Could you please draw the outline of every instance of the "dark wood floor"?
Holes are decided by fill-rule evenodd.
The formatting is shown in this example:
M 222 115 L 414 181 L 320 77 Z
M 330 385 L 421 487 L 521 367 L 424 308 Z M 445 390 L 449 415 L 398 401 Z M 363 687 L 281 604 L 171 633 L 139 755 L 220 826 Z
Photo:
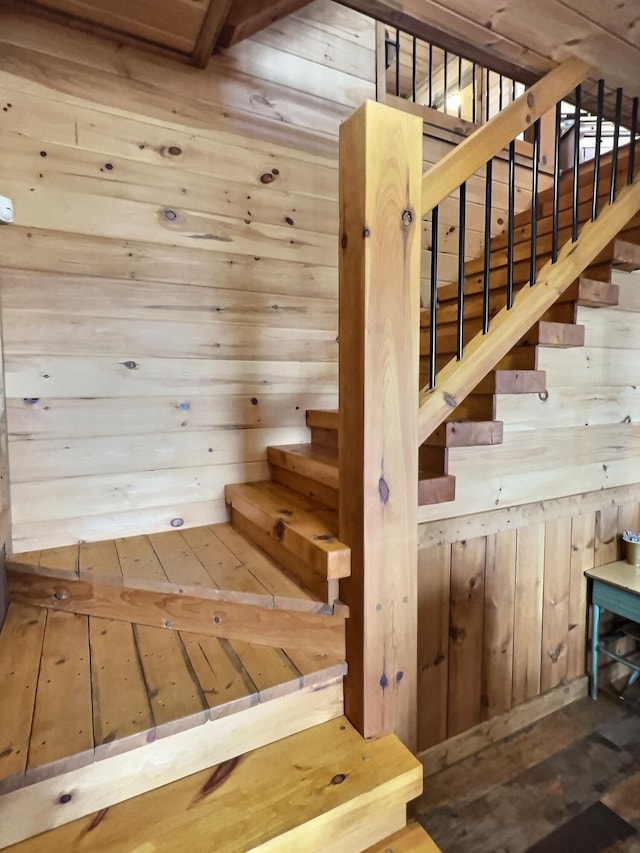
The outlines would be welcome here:
M 585 698 L 557 712 L 501 742 L 425 780 L 425 792 L 417 807 L 417 817 L 445 853 L 640 853 L 640 683 L 628 689 L 624 702 L 611 690 L 601 691 L 597 702 Z

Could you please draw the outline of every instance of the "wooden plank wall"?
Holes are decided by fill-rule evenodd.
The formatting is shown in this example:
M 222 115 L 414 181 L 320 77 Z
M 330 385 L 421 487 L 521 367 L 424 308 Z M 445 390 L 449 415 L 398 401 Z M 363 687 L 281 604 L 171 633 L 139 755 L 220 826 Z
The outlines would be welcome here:
M 633 498 L 625 491 L 607 495 L 612 505 L 572 512 L 568 501 L 551 508 L 530 505 L 528 518 L 518 527 L 506 511 L 496 521 L 490 534 L 458 540 L 460 519 L 452 521 L 449 526 L 426 525 L 419 554 L 419 640 L 418 649 L 419 697 L 419 751 L 466 731 L 586 672 L 586 642 L 588 618 L 585 569 L 622 558 L 620 533 L 631 525 L 637 528 L 640 518 L 640 486 Z
M 17 223 L 6 230 L 2 276 L 15 550 L 225 520 L 223 485 L 267 476 L 265 446 L 305 440 L 305 408 L 335 407 L 337 386 L 337 128 L 355 105 L 373 92 L 373 43 L 366 45 L 367 20 L 324 1 L 216 58 L 209 70 L 200 71 L 40 20 L 16 5 L 2 5 L 0 30 L 2 82 L 0 161 L 4 192 L 14 198 Z
M 2 278 L 15 550 L 22 550 L 224 520 L 223 485 L 266 476 L 265 446 L 305 440 L 304 409 L 335 407 L 337 388 L 337 135 L 339 124 L 363 99 L 374 95 L 374 22 L 327 0 L 321 0 L 217 56 L 205 72 L 40 19 L 30 8 L 7 0 L 0 10 L 0 69 L 3 95 L 0 116 L 0 169 L 4 193 L 14 197 L 17 223 L 6 230 Z M 454 131 L 433 129 L 425 140 L 425 162 L 437 160 L 462 138 Z M 446 247 L 458 220 L 455 199 L 442 215 L 442 241 L 454 267 L 457 249 Z M 481 178 L 470 183 L 470 204 L 484 194 Z M 501 230 L 501 212 L 496 208 L 496 230 Z

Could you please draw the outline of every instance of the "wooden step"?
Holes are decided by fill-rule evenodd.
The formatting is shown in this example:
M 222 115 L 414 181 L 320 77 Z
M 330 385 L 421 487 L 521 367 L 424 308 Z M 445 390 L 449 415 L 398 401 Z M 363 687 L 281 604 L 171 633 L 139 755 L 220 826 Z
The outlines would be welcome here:
M 423 471 L 419 471 L 418 484 L 418 505 L 420 506 L 436 504 L 451 501 L 455 499 L 455 477 L 451 475 L 437 472 Z
M 322 648 L 342 655 L 345 608 L 340 604 L 338 617 L 333 606 L 298 583 L 257 546 L 229 524 L 217 525 L 65 547 L 15 555 L 7 564 L 12 600 L 88 615 L 122 619 L 150 626 L 196 631 L 208 635 L 280 646 L 294 642 L 307 649 Z
M 426 440 L 425 445 L 444 448 L 459 447 L 484 446 L 498 444 L 502 444 L 503 438 L 503 423 L 499 421 L 457 421 L 453 420 L 444 423 Z
M 441 853 L 440 849 L 433 840 L 417 821 L 410 821 L 407 826 L 392 835 L 368 848 L 364 853 Z
M 534 328 L 525 338 L 527 343 L 543 346 L 564 348 L 584 346 L 585 332 L 585 327 L 581 325 L 541 321 Z
M 613 246 L 613 253 L 612 266 L 616 269 L 630 272 L 640 269 L 640 245 L 623 239 L 615 239 Z
M 88 616 L 11 603 L 0 641 L 0 813 L 12 816 L 0 822 L 0 847 L 158 787 L 281 738 L 341 715 L 344 662 L 320 651 L 302 651 L 295 645 L 282 649 Z M 63 845 L 47 849 L 77 849 Z
M 82 818 L 18 845 L 14 853 L 41 853 L 52 850 L 69 851 L 80 849 L 90 840 L 89 849 L 111 853 L 136 850 L 169 853 L 176 851 L 235 853 L 255 850 L 359 853 L 391 835 L 396 853 L 413 850 L 436 851 L 436 847 L 414 846 L 419 836 L 414 827 L 406 828 L 406 804 L 422 791 L 422 766 L 393 734 L 365 742 L 343 716 L 246 753 L 241 759 L 230 760 L 109 808 L 107 818 L 96 809 Z
M 267 453 L 273 479 L 287 487 L 317 500 L 331 509 L 338 509 L 339 472 L 337 448 L 325 445 L 310 444 L 268 447 Z
M 319 445 L 323 447 L 338 448 L 338 426 L 339 416 L 337 410 L 308 410 L 306 413 L 306 423 L 311 432 L 311 440 L 312 444 Z
M 270 481 L 226 486 L 225 497 L 231 509 L 232 523 L 281 564 L 295 577 L 315 594 L 323 597 L 330 605 L 337 597 L 337 579 L 350 575 L 350 549 L 337 539 L 338 523 L 337 513 L 324 507 L 321 503 Z
M 337 430 L 339 422 L 339 414 L 337 410 L 307 410 L 306 415 L 306 425 L 310 428 L 319 428 L 333 430 Z
M 581 278 L 579 281 L 579 287 L 577 304 L 581 306 L 598 308 L 599 307 L 613 307 L 618 305 L 619 297 L 619 289 L 618 285 L 587 278 Z
M 477 393 L 506 394 L 517 394 L 540 393 L 546 391 L 546 372 L 541 370 L 495 370 L 482 380 L 475 389 Z

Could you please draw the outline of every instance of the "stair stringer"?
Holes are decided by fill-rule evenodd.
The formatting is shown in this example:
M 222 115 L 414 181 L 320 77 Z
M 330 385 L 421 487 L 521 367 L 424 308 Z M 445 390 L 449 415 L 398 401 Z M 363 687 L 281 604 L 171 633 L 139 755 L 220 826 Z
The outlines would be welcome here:
M 466 345 L 462 361 L 452 360 L 437 374 L 436 388 L 423 390 L 420 394 L 419 419 L 419 443 L 423 443 L 452 413 L 459 404 L 484 378 L 550 308 L 562 293 L 581 275 L 640 209 L 640 178 L 620 192 L 614 203 L 606 207 L 595 222 L 586 222 L 575 243 L 569 242 L 562 247 L 556 263 L 547 262 L 539 274 L 535 286 L 522 288 L 516 295 L 511 310 L 504 308 L 496 315 L 486 335 L 479 333 Z
M 449 471 L 457 478 L 459 496 L 450 504 L 422 507 L 419 511 L 419 522 L 459 518 L 504 508 L 630 485 L 640 481 L 640 387 L 638 377 L 636 341 L 640 339 L 640 301 L 636 296 L 640 274 L 614 273 L 615 280 L 620 286 L 620 306 L 607 308 L 580 306 L 577 318 L 586 325 L 585 346 L 575 348 L 533 347 L 536 366 L 547 373 L 546 391 L 536 394 L 517 396 L 498 394 L 495 399 L 496 415 L 504 424 L 503 444 L 470 448 L 450 448 L 448 457 Z

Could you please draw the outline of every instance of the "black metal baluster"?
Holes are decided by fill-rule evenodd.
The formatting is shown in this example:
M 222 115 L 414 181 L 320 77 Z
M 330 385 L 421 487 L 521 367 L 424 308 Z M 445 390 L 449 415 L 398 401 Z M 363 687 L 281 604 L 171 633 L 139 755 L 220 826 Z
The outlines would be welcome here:
M 509 309 L 513 306 L 514 288 L 514 256 L 515 234 L 515 140 L 511 140 L 509 147 L 508 201 L 508 238 L 507 261 L 507 308 Z
M 513 102 L 516 98 L 516 81 L 512 79 L 512 93 L 511 91 L 512 96 L 512 100 Z
M 501 73 L 499 76 L 499 111 L 501 112 L 503 108 L 503 76 Z
M 447 99 L 448 95 L 448 52 L 446 49 L 444 52 L 443 69 L 443 91 L 444 89 L 443 102 L 444 110 L 445 114 L 448 113 Z
M 457 307 L 458 311 L 457 322 L 457 359 L 462 360 L 464 341 L 464 297 L 465 275 L 465 248 L 466 226 L 466 181 L 460 186 L 459 195 L 459 229 L 458 252 L 458 294 Z
M 534 123 L 533 134 L 532 169 L 531 227 L 530 275 L 529 276 L 530 287 L 534 285 L 536 281 L 537 271 L 537 246 L 538 224 L 538 196 L 539 174 L 540 142 L 540 121 L 539 119 Z
M 489 160 L 486 165 L 485 178 L 485 207 L 484 240 L 484 260 L 483 283 L 483 334 L 487 334 L 489 327 L 490 299 L 490 277 L 491 255 L 492 199 L 492 172 L 493 160 Z
M 462 59 L 460 56 L 458 59 L 458 117 L 461 118 L 462 116 Z
M 621 120 L 623 89 L 617 87 L 616 94 L 615 123 L 614 130 L 614 144 L 612 158 L 612 168 L 610 192 L 610 203 L 613 204 L 616 197 L 618 164 L 619 160 L 619 141 Z
M 438 239 L 438 231 L 439 209 L 437 205 L 432 211 L 431 248 L 431 271 L 430 294 L 430 313 L 429 348 L 430 361 L 429 368 L 429 387 L 434 388 L 436 384 L 436 339 L 437 305 Z
M 579 182 L 580 148 L 580 120 L 581 106 L 582 86 L 578 85 L 575 91 L 575 111 L 574 134 L 573 171 L 572 212 L 572 242 L 576 242 L 578 235 Z
M 396 84 L 395 88 L 395 92 L 396 96 L 400 97 L 400 30 L 396 28 L 396 45 L 395 66 Z
M 490 118 L 490 71 L 491 70 L 487 69 L 486 74 L 486 96 L 485 111 L 486 121 L 488 122 Z
M 429 43 L 428 75 L 428 105 L 431 109 L 433 106 L 433 45 Z
M 597 115 L 596 116 L 596 131 L 593 186 L 592 209 L 591 219 L 594 221 L 598 215 L 600 173 L 601 157 L 601 143 L 604 106 L 604 79 L 599 79 L 598 84 Z
M 635 169 L 635 154 L 636 140 L 638 121 L 638 112 L 639 100 L 637 96 L 633 100 L 631 124 L 630 133 L 631 133 L 630 142 L 628 168 L 627 183 L 630 184 L 633 182 Z
M 415 36 L 413 36 L 412 41 L 412 99 L 414 103 L 416 102 L 417 90 L 417 40 Z
M 477 80 L 476 82 L 477 66 L 475 62 L 472 65 L 472 121 L 475 125 L 477 118 L 477 105 L 476 101 L 477 97 Z
M 556 103 L 555 122 L 554 157 L 553 188 L 553 211 L 552 234 L 552 255 L 551 260 L 553 264 L 557 261 L 558 253 L 559 205 L 560 165 L 561 137 L 562 106 L 561 102 Z

